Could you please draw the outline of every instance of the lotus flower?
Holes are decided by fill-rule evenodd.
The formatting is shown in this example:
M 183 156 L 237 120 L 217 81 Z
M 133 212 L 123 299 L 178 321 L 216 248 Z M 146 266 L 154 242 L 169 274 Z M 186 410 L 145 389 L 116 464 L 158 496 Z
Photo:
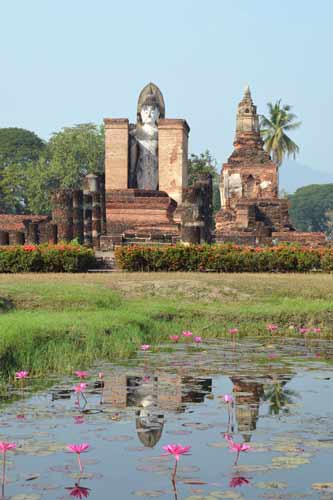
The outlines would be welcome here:
M 236 487 L 241 486 L 247 484 L 251 483 L 250 482 L 246 477 L 239 476 L 235 476 L 237 477 L 234 477 L 230 480 L 229 485 L 231 487 Z
M 234 399 L 232 395 L 228 394 L 225 394 L 223 397 L 224 402 L 229 404 L 233 403 Z
M 236 335 L 237 334 L 239 330 L 236 328 L 231 328 L 228 330 L 229 334 L 234 335 Z
M 273 332 L 277 331 L 279 327 L 277 326 L 279 325 L 273 324 L 268 324 L 267 327 L 266 327 L 269 332 Z
M 98 376 L 100 380 L 104 379 L 104 372 L 100 372 L 99 371 Z
M 193 336 L 193 333 L 190 331 L 183 331 L 182 334 L 184 337 L 189 337 Z
M 16 379 L 21 380 L 27 378 L 29 373 L 28 371 L 18 371 L 20 372 L 16 372 L 15 377 Z
M 321 328 L 312 328 L 312 332 L 315 333 L 320 333 L 321 332 Z
M 202 342 L 202 337 L 200 336 L 195 336 L 193 339 L 196 344 L 198 344 Z
M 311 330 L 310 328 L 302 327 L 300 328 L 299 329 L 299 333 L 304 334 L 306 334 L 310 332 Z
M 181 454 L 182 455 L 186 455 L 191 448 L 191 446 L 183 446 L 179 444 L 169 444 L 165 446 L 163 446 L 163 448 L 167 453 L 163 454 L 163 456 L 173 455 L 175 458 L 175 463 L 172 478 L 173 483 L 175 484 L 175 480 L 177 469 L 177 465 Z
M 78 384 L 73 387 L 73 388 L 76 393 L 83 393 L 86 388 L 87 388 L 88 384 L 82 382 Z
M 5 483 L 6 465 L 6 452 L 12 450 L 16 448 L 16 443 L 3 441 L 0 441 L 0 451 L 3 455 L 2 477 L 2 498 L 4 498 L 4 487 Z
M 71 444 L 67 445 L 67 448 L 70 452 L 78 454 L 77 455 L 79 467 L 81 474 L 83 471 L 83 469 L 80 457 L 81 453 L 83 453 L 87 451 L 90 447 L 91 446 L 87 443 L 83 443 L 78 445 L 75 444 Z
M 80 483 L 76 483 L 74 487 L 66 487 L 65 489 L 69 491 L 69 495 L 73 497 L 81 499 L 86 498 L 90 495 L 90 488 L 83 487 L 78 484 Z
M 80 378 L 80 379 L 84 379 L 88 377 L 89 375 L 90 374 L 86 371 L 83 371 L 79 370 L 74 372 L 76 376 Z
M 180 337 L 179 335 L 172 335 L 169 337 L 171 341 L 176 342 L 178 342 Z
M 140 348 L 143 352 L 144 350 L 144 352 L 149 350 L 151 346 L 148 344 L 142 344 Z
M 230 435 L 226 434 L 225 433 L 225 438 L 228 442 L 230 451 L 235 452 L 237 453 L 234 465 L 237 465 L 240 453 L 243 452 L 250 450 L 250 446 L 248 444 L 244 443 L 235 443 Z

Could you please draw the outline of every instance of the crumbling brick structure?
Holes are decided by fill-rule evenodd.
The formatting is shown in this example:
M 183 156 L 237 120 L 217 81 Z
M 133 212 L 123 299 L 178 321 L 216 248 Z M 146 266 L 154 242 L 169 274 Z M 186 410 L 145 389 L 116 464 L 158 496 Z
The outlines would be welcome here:
M 278 198 L 278 170 L 263 146 L 263 141 L 260 134 L 259 120 L 256 107 L 253 103 L 249 87 L 246 87 L 243 98 L 238 106 L 236 125 L 236 134 L 234 142 L 234 151 L 222 168 L 220 189 L 221 193 L 221 209 L 216 216 L 216 242 L 234 242 L 238 244 L 271 244 L 275 242 L 283 242 L 304 241 L 304 235 L 301 239 L 290 223 L 288 211 L 288 200 Z M 307 233 L 306 243 L 321 244 L 325 243 L 325 235 L 321 233 L 312 236 L 312 233 Z

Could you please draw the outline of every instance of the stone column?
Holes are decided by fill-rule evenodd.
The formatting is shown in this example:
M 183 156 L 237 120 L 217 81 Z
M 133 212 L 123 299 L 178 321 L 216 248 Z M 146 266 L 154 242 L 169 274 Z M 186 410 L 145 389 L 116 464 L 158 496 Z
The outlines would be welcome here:
M 0 246 L 4 246 L 9 244 L 9 233 L 5 231 L 0 231 Z
M 56 192 L 55 193 L 52 198 L 52 217 L 53 221 L 57 224 L 58 228 L 58 240 L 63 241 L 70 242 L 73 238 L 73 198 L 71 190 L 62 189 Z
M 106 191 L 114 189 L 128 189 L 128 174 L 129 152 L 129 124 L 128 119 L 112 119 L 106 118 L 104 120 L 105 132 L 105 187 Z
M 88 246 L 92 246 L 92 196 L 93 195 L 84 193 L 83 197 L 84 203 L 84 244 Z
M 9 244 L 12 245 L 24 245 L 25 241 L 25 237 L 24 232 L 18 231 L 10 231 L 9 234 Z
M 93 192 L 92 195 L 92 234 L 93 248 L 100 249 L 101 224 L 101 196 L 99 192 Z
M 83 236 L 84 233 L 83 228 L 83 190 L 74 190 L 73 193 L 73 239 L 77 239 L 80 244 L 83 244 L 84 237 Z
M 26 243 L 30 245 L 37 245 L 39 242 L 39 224 L 35 222 L 29 222 L 26 226 Z
M 47 242 L 50 244 L 57 244 L 58 240 L 58 229 L 57 224 L 49 223 L 46 226 L 46 234 Z
M 164 191 L 180 205 L 182 202 L 182 190 L 187 187 L 188 150 L 188 142 L 189 126 L 185 120 L 177 119 L 160 119 L 158 126 L 158 143 L 159 179 L 159 190 Z

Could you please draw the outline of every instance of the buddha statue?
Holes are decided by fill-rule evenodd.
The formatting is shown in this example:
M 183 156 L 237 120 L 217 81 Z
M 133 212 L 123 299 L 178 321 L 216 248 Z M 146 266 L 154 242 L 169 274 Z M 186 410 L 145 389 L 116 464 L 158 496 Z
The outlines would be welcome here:
M 159 118 L 164 118 L 165 113 L 163 97 L 158 87 L 150 83 L 141 92 L 138 103 L 137 116 L 137 124 L 131 126 L 129 131 L 130 139 L 129 145 L 130 149 L 129 174 L 129 187 L 147 190 L 158 190 L 159 186 L 158 169 L 158 122 Z

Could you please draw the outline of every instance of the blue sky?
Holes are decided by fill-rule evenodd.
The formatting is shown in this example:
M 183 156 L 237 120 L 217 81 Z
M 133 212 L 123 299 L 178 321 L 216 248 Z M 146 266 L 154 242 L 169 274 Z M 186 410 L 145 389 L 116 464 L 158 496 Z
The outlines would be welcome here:
M 128 117 L 134 122 L 137 97 L 142 87 L 150 81 L 157 83 L 164 94 L 167 117 L 185 118 L 191 127 L 190 152 L 199 153 L 208 148 L 221 165 L 232 151 L 237 102 L 241 99 L 245 83 L 249 83 L 259 112 L 265 113 L 267 102 L 280 98 L 292 106 L 304 124 L 293 136 L 301 150 L 298 161 L 315 169 L 333 173 L 332 148 L 333 83 L 332 46 L 333 1 L 329 0 L 265 0 L 145 0 L 139 1 L 97 0 L 2 0 L 1 9 L 0 51 L 2 66 L 0 85 L 0 127 L 17 126 L 33 130 L 46 140 L 52 132 L 77 123 L 92 122 L 101 123 L 104 117 Z

